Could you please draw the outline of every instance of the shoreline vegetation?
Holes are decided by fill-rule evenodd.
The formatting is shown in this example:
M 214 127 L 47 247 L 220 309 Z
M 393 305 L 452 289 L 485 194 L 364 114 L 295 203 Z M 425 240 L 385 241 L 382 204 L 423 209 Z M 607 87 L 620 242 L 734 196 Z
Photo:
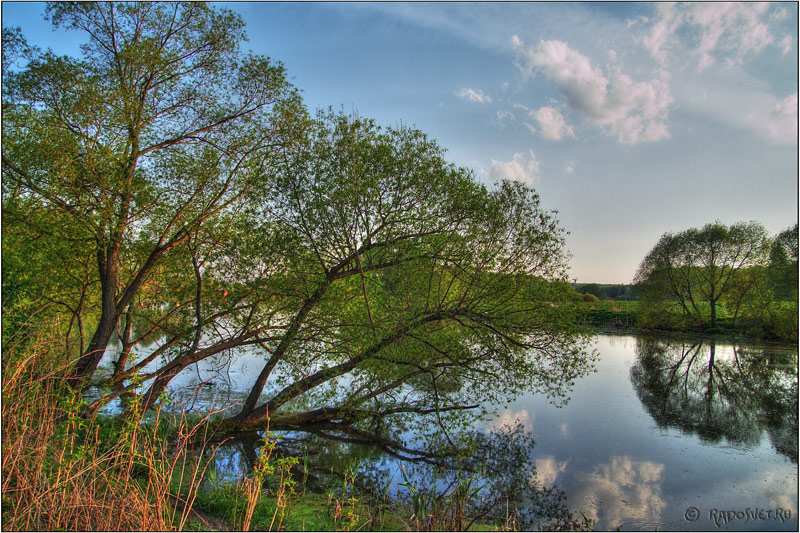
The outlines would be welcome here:
M 583 303 L 585 315 L 584 322 L 599 333 L 627 333 L 648 335 L 653 334 L 678 337 L 694 336 L 717 339 L 733 342 L 746 342 L 796 346 L 796 331 L 793 338 L 766 337 L 750 334 L 746 327 L 728 327 L 684 329 L 641 326 L 638 312 L 639 301 L 620 301 L 602 300 L 595 303 Z
M 729 226 L 716 221 L 699 228 L 692 228 L 676 233 L 664 233 L 650 252 L 644 257 L 631 284 L 572 283 L 573 299 L 583 305 L 583 322 L 593 327 L 634 329 L 645 332 L 674 332 L 717 336 L 739 340 L 793 343 L 798 342 L 798 224 L 794 225 L 771 237 L 759 221 L 737 222 Z
M 408 497 L 389 496 L 389 484 L 365 486 L 352 465 L 339 472 L 331 468 L 327 482 L 309 465 L 308 456 L 282 447 L 281 434 L 269 430 L 253 433 L 252 438 L 258 440 L 251 471 L 239 479 L 223 479 L 214 468 L 214 457 L 231 437 L 217 434 L 223 416 L 190 414 L 184 409 L 166 412 L 160 406 L 146 418 L 142 413 L 124 418 L 95 413 L 86 417 L 86 402 L 72 390 L 45 345 L 36 344 L 12 370 L 4 366 L 2 390 L 3 447 L 2 526 L 5 530 L 188 531 L 511 531 L 518 530 L 516 500 L 499 498 L 481 491 L 477 471 L 459 470 L 458 482 L 443 489 L 406 476 L 405 465 L 399 475 Z M 537 494 L 544 530 L 591 530 L 592 522 L 565 509 L 561 493 L 545 490 Z M 520 451 L 533 444 L 526 441 Z

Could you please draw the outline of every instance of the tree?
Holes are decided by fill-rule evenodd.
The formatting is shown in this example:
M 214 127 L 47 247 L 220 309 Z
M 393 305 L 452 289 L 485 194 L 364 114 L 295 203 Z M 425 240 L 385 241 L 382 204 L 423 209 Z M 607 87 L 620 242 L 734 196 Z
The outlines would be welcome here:
M 589 284 L 584 284 L 579 287 L 578 291 L 583 294 L 590 294 L 596 297 L 598 300 L 606 296 L 605 290 L 597 283 L 591 283 Z
M 797 225 L 796 227 L 785 230 L 771 240 L 768 263 L 741 271 L 733 278 L 735 296 L 734 317 L 741 317 L 741 325 L 753 336 L 777 339 L 793 342 L 797 340 L 797 304 L 798 300 L 797 285 L 798 274 L 797 261 Z
M 774 289 L 776 299 L 786 301 L 797 301 L 798 295 L 798 226 L 796 223 L 793 228 L 788 228 L 776 236 L 770 249 L 769 274 L 771 284 Z
M 168 256 L 229 210 L 240 208 L 249 190 L 261 180 L 286 142 L 281 125 L 290 110 L 295 115 L 299 101 L 278 62 L 240 52 L 239 45 L 244 36 L 242 20 L 229 11 L 198 3 L 51 3 L 46 11 L 55 26 L 82 31 L 87 38 L 81 60 L 28 48 L 18 32 L 4 32 L 4 44 L 28 61 L 23 70 L 3 71 L 3 217 L 25 222 L 32 211 L 57 220 L 62 229 L 48 232 L 51 241 L 71 232 L 95 265 L 93 280 L 99 282 L 99 312 L 91 336 L 71 374 L 77 383 L 93 374 L 121 318 Z
M 441 150 L 418 131 L 405 129 L 382 131 L 369 121 L 332 114 L 320 118 L 307 143 L 297 148 L 278 173 L 260 217 L 282 228 L 280 233 L 290 240 L 292 264 L 283 293 L 285 328 L 266 355 L 268 359 L 237 419 L 243 423 L 260 423 L 268 413 L 273 424 L 345 421 L 364 417 L 376 424 L 387 415 L 439 413 L 474 405 L 475 398 L 487 399 L 526 387 L 537 387 L 558 397 L 585 365 L 566 282 L 563 238 L 551 214 L 541 211 L 536 193 L 516 183 L 503 183 L 492 192 L 476 184 L 469 173 L 446 164 Z M 258 406 L 266 382 L 279 364 L 296 373 L 287 386 L 274 392 Z M 281 416 L 285 404 L 303 399 L 311 405 L 332 401 L 327 407 L 298 413 L 296 408 Z M 393 394 L 411 385 L 416 395 L 402 402 Z M 338 398 L 330 396 L 330 390 L 342 391 Z
M 717 222 L 699 229 L 693 228 L 677 234 L 664 234 L 653 249 L 645 256 L 633 280 L 640 285 L 646 303 L 662 302 L 661 307 L 674 313 L 672 304 L 664 307 L 663 302 L 672 302 L 684 320 L 688 319 L 699 325 L 707 324 L 713 328 L 717 326 L 717 307 L 723 298 L 733 294 L 734 275 L 744 269 L 765 263 L 769 240 L 763 226 L 755 222 L 742 222 L 727 226 Z
M 9 97 L 4 103 L 3 214 L 26 228 L 36 212 L 58 223 L 39 232 L 54 251 L 57 240 L 72 228 L 79 242 L 68 261 L 95 265 L 82 309 L 98 308 L 96 327 L 70 376 L 78 387 L 89 377 L 106 380 L 109 392 L 91 404 L 94 410 L 121 396 L 138 395 L 126 417 L 159 404 L 174 377 L 196 362 L 248 349 L 263 352 L 264 363 L 240 409 L 224 423 L 233 430 L 308 426 L 343 431 L 404 449 L 392 436 L 407 417 L 425 417 L 447 429 L 461 414 L 524 389 L 536 389 L 559 401 L 592 363 L 567 281 L 563 234 L 553 214 L 540 209 L 538 194 L 521 184 L 502 182 L 491 190 L 477 183 L 470 171 L 447 164 L 441 148 L 415 128 L 382 129 L 366 119 L 329 112 L 310 118 L 285 80 L 283 69 L 264 58 L 240 55 L 241 19 L 201 4 L 53 4 L 47 9 L 54 21 L 90 34 L 83 61 L 30 51 L 28 66 L 3 78 Z M 120 343 L 111 375 L 95 371 L 114 334 Z M 52 268 L 65 269 L 68 263 L 58 260 Z

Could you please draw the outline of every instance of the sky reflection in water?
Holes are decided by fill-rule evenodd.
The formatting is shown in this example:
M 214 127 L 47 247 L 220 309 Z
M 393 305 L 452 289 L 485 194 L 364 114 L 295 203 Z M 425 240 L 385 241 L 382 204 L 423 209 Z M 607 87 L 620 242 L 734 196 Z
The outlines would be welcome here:
M 532 454 L 537 470 L 536 480 L 540 487 L 556 487 L 566 492 L 569 507 L 596 521 L 595 529 L 650 530 L 797 530 L 797 350 L 792 348 L 738 347 L 718 342 L 714 347 L 696 340 L 600 335 L 595 343 L 600 355 L 595 373 L 578 380 L 567 406 L 557 408 L 538 395 L 522 395 L 477 428 L 487 431 L 518 423 L 536 439 Z M 246 354 L 228 366 L 224 360 L 211 367 L 188 368 L 177 378 L 173 390 L 177 404 L 191 399 L 192 385 L 210 379 L 215 386 L 204 388 L 194 403 L 197 409 L 212 399 L 217 406 L 239 399 L 249 383 L 245 377 L 260 368 L 261 358 Z M 322 452 L 328 462 L 337 462 L 345 469 L 349 452 L 357 455 L 364 470 L 384 471 L 398 488 L 400 462 L 375 450 L 334 445 Z M 215 468 L 230 480 L 248 466 L 249 444 L 240 442 L 218 452 Z M 726 510 L 741 513 L 727 523 L 713 520 Z M 775 519 L 775 508 L 790 512 L 789 520 Z M 771 510 L 772 518 L 758 519 L 758 510 Z M 748 509 L 755 518 L 741 518 Z M 689 507 L 698 511 L 694 520 Z
M 776 427 L 768 428 L 763 411 L 775 406 L 753 405 L 754 398 L 743 398 L 747 405 L 733 403 L 715 388 L 710 395 L 698 394 L 695 367 L 708 366 L 709 345 L 701 347 L 705 359 L 696 356 L 683 395 L 683 385 L 668 398 L 667 405 L 679 410 L 678 416 L 665 416 L 665 420 L 681 419 L 680 408 L 692 409 L 691 399 L 710 397 L 711 426 L 728 423 L 746 434 L 708 434 L 702 417 L 691 426 L 688 422 L 659 425 L 639 397 L 657 396 L 655 390 L 643 391 L 634 384 L 632 368 L 642 363 L 639 353 L 649 348 L 647 339 L 630 336 L 599 336 L 597 346 L 601 355 L 597 363 L 598 372 L 579 381 L 568 405 L 558 410 L 538 397 L 522 397 L 500 413 L 499 418 L 519 417 L 532 431 L 536 442 L 534 454 L 541 479 L 566 491 L 570 506 L 597 520 L 598 529 L 718 529 L 709 516 L 714 510 L 783 509 L 791 511 L 791 521 L 767 520 L 720 524 L 720 529 L 797 530 L 797 404 L 777 415 L 786 417 L 793 410 L 793 419 L 783 419 Z M 797 351 L 772 349 L 773 368 L 761 377 L 788 379 L 796 391 Z M 668 352 L 654 372 L 671 372 L 684 347 L 695 343 L 676 341 L 659 346 Z M 715 345 L 715 362 L 723 373 L 736 363 L 732 345 Z M 794 444 L 777 446 L 788 453 L 779 453 L 773 444 L 774 434 L 795 434 Z M 689 506 L 700 510 L 697 521 L 689 521 L 684 517 Z M 764 354 L 759 349 L 752 354 L 739 354 L 740 361 Z M 728 420 L 715 421 L 714 415 L 729 414 Z M 647 382 L 655 389 L 658 379 Z M 737 392 L 729 385 L 729 394 Z

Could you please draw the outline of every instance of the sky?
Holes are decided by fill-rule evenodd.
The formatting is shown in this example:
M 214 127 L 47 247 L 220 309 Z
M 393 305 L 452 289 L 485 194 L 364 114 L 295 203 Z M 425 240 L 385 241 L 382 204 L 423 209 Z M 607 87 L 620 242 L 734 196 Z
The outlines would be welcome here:
M 772 235 L 798 222 L 798 3 L 503 3 L 499 2 L 383 3 L 234 2 L 217 4 L 242 14 L 250 40 L 243 47 L 284 62 L 291 82 L 300 89 L 308 110 L 332 107 L 368 117 L 385 126 L 407 125 L 421 129 L 446 149 L 450 162 L 473 170 L 476 178 L 490 186 L 498 179 L 520 180 L 536 188 L 545 209 L 557 211 L 571 257 L 571 277 L 579 282 L 630 283 L 641 260 L 664 234 L 716 222 L 760 221 Z M 19 26 L 30 43 L 77 56 L 81 35 L 53 29 L 43 16 L 45 4 L 33 2 L 2 2 L 3 27 Z

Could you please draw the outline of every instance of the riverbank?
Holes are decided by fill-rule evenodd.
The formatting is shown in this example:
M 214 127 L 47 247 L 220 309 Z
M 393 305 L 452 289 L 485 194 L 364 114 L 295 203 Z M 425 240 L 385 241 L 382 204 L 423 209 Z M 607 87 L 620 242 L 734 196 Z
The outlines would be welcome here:
M 323 478 L 318 467 L 312 475 L 313 455 L 280 448 L 280 437 L 269 432 L 256 434 L 257 446 L 250 450 L 251 464 L 240 476 L 218 471 L 222 445 L 235 445 L 231 439 L 219 438 L 212 416 L 191 415 L 182 410 L 172 414 L 158 410 L 144 419 L 136 414 L 130 417 L 86 416 L 86 401 L 70 390 L 57 370 L 58 363 L 41 352 L 34 352 L 22 360 L 10 357 L 3 369 L 2 529 L 9 531 L 66 530 L 112 531 L 118 530 L 197 531 L 302 530 L 333 531 L 379 530 L 462 530 L 481 531 L 518 529 L 514 517 L 500 501 L 494 503 L 492 517 L 481 506 L 469 474 L 446 490 L 406 478 L 408 497 L 401 499 L 388 495 L 388 484 L 382 490 L 363 486 L 350 463 Z
M 240 479 L 221 479 L 213 465 L 220 444 L 211 444 L 215 425 L 206 418 L 192 422 L 183 414 L 174 419 L 158 416 L 146 423 L 120 423 L 116 418 L 94 417 L 84 421 L 78 412 L 61 400 L 43 406 L 44 396 L 37 394 L 40 410 L 8 412 L 9 390 L 4 387 L 4 436 L 2 524 L 4 530 L 252 531 L 358 531 L 457 530 L 486 531 L 514 528 L 513 518 L 499 524 L 467 511 L 468 502 L 455 492 L 438 495 L 425 488 L 424 493 L 431 497 L 423 507 L 357 488 L 357 480 L 346 472 L 342 478 L 311 489 L 307 488 L 308 472 L 296 456 L 278 453 L 273 442 L 264 438 L 253 470 Z
M 716 328 L 678 329 L 650 328 L 640 326 L 639 301 L 623 301 L 601 300 L 597 302 L 583 302 L 584 316 L 583 322 L 600 333 L 650 334 L 671 337 L 684 337 L 688 335 L 706 339 L 716 339 L 726 341 L 765 343 L 779 345 L 797 345 L 797 329 L 789 333 L 789 337 L 785 338 L 774 334 L 764 334 L 763 329 L 738 325 L 734 325 L 729 317 L 721 317 Z

